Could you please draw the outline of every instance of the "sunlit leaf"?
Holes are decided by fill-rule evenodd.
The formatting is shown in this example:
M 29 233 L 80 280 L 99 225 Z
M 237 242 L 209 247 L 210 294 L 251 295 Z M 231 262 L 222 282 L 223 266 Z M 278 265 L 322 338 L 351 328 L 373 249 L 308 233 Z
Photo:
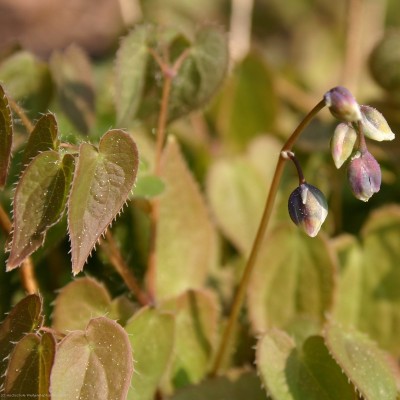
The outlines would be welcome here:
M 138 176 L 138 178 L 134 190 L 134 195 L 138 197 L 152 198 L 158 196 L 164 191 L 165 187 L 164 183 L 161 179 L 154 175 L 146 174 L 142 174 Z
M 6 375 L 5 384 L 5 394 L 12 398 L 16 395 L 38 397 L 49 397 L 50 375 L 51 370 L 54 360 L 56 345 L 54 337 L 49 333 L 44 333 L 41 337 L 32 333 L 23 337 L 16 345 L 11 355 Z
M 100 236 L 116 216 L 127 199 L 135 181 L 138 165 L 138 152 L 134 141 L 128 134 L 121 130 L 110 130 L 102 137 L 98 149 L 87 143 L 80 144 L 79 158 L 73 180 L 68 209 L 68 221 L 72 252 L 72 267 L 74 275 L 79 273 Z
M 282 400 L 354 400 L 354 389 L 341 369 L 330 355 L 321 336 L 312 336 L 306 340 L 301 348 L 297 348 L 293 340 L 285 332 L 275 329 L 267 332 L 259 341 L 257 347 L 257 367 L 267 392 L 273 399 Z
M 171 138 L 166 146 L 163 157 L 161 169 L 161 178 L 165 184 L 165 190 L 158 198 L 158 220 L 156 240 L 155 263 L 153 269 L 149 271 L 148 280 L 150 287 L 157 299 L 162 299 L 183 293 L 186 289 L 202 287 L 208 272 L 217 263 L 217 238 L 215 229 L 211 222 L 204 200 L 197 184 L 188 169 L 175 139 Z
M 324 322 L 327 312 L 331 309 L 333 300 L 336 268 L 336 262 L 326 240 L 321 234 L 315 238 L 310 238 L 296 228 L 285 224 L 274 229 L 268 237 L 262 249 L 256 266 L 250 279 L 248 294 L 248 304 L 251 322 L 256 331 L 264 331 L 269 327 L 273 326 L 285 328 L 293 327 L 297 321 L 303 323 L 305 316 L 317 326 Z
M 113 321 L 103 317 L 91 319 L 85 331 L 74 331 L 67 335 L 58 346 L 51 377 L 50 391 L 53 399 L 64 398 L 72 399 L 77 397 L 81 399 L 114 400 L 125 400 L 129 388 L 133 372 L 133 358 L 128 336 L 121 326 Z
M 12 141 L 13 137 L 13 126 L 11 112 L 8 101 L 7 97 L 2 86 L 0 84 L 0 188 L 3 187 L 6 181 L 10 162 Z
M 33 130 L 30 134 L 24 153 L 23 158 L 23 164 L 27 164 L 31 159 L 35 157 L 41 152 L 51 150 L 58 151 L 58 131 L 57 122 L 54 114 L 49 113 L 42 116 L 37 122 Z
M 56 84 L 58 99 L 61 106 L 64 112 L 70 119 L 76 128 L 83 133 L 88 133 L 94 121 L 94 86 L 92 73 L 92 69 L 89 58 L 83 49 L 74 44 L 68 47 L 63 53 L 59 52 L 55 52 L 52 56 L 50 62 L 51 71 Z
M 173 387 L 177 388 L 185 386 L 192 383 L 198 383 L 205 375 L 209 367 L 215 344 L 217 330 L 218 316 L 218 312 L 216 300 L 207 292 L 197 291 L 188 291 L 178 297 L 168 300 L 161 305 L 161 309 L 173 313 L 176 322 L 175 337 L 175 344 L 171 367 L 165 383 L 165 389 L 170 392 Z
M 375 343 L 370 340 L 367 336 L 354 330 L 346 330 L 338 324 L 330 323 L 326 330 L 325 335 L 326 343 L 329 350 L 332 355 L 348 377 L 366 400 L 392 400 L 396 399 L 397 390 L 395 380 L 391 369 L 385 356 L 382 351 L 378 349 Z
M 63 156 L 54 151 L 45 151 L 36 156 L 25 170 L 17 186 L 14 198 L 14 215 L 13 236 L 10 255 L 7 264 L 7 269 L 10 270 L 18 266 L 27 257 L 43 244 L 47 230 L 61 218 L 65 207 L 71 182 L 74 165 L 74 157 L 68 154 Z
M 129 320 L 125 327 L 126 332 L 128 333 L 131 345 L 134 350 L 135 364 L 135 373 L 132 380 L 131 387 L 127 398 L 134 400 L 153 400 L 158 385 L 168 365 L 172 352 L 174 343 L 175 321 L 172 314 L 161 312 L 154 308 L 147 307 L 142 309 Z
M 43 321 L 42 310 L 42 303 L 41 298 L 37 295 L 29 295 L 15 305 L 9 314 L 0 325 L 0 371 L 5 371 L 8 363 L 8 357 L 11 353 L 16 343 L 24 337 L 28 333 L 33 332 L 42 326 Z M 0 388 L 4 382 L 4 375 L 0 374 Z
M 100 316 L 105 316 L 109 310 L 111 301 L 110 295 L 103 285 L 94 280 L 93 278 L 85 277 L 86 278 L 77 279 L 62 288 L 56 298 L 55 301 L 52 320 L 54 328 L 62 332 L 85 329 L 90 319 Z

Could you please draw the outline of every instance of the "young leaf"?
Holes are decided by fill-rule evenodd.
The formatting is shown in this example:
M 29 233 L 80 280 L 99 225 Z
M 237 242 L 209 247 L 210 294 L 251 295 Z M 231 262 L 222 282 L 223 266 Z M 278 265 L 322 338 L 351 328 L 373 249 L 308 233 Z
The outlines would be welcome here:
M 74 176 L 68 207 L 68 221 L 72 252 L 72 267 L 74 275 L 79 273 L 97 241 L 101 235 L 120 211 L 132 188 L 136 177 L 138 165 L 138 154 L 136 145 L 130 135 L 121 130 L 114 129 L 107 132 L 101 139 L 98 149 L 87 143 L 81 144 L 77 166 Z
M 333 257 L 326 241 L 322 235 L 311 239 L 295 228 L 286 224 L 282 224 L 272 231 L 265 243 L 254 271 L 250 279 L 248 294 L 248 303 L 250 319 L 256 331 L 263 331 L 272 326 L 288 328 L 307 317 L 318 325 L 322 325 L 333 302 L 336 267 L 336 261 Z
M 395 400 L 397 392 L 396 383 L 392 372 L 385 355 L 377 347 L 366 335 L 354 330 L 344 330 L 343 327 L 331 322 L 327 328 L 325 334 L 326 344 L 331 354 L 343 370 L 347 376 L 366 400 Z
M 267 392 L 273 399 L 286 400 L 354 400 L 354 389 L 329 353 L 323 342 L 323 338 L 319 336 L 311 336 L 304 343 L 301 349 L 297 349 L 293 340 L 283 331 L 274 329 L 267 332 L 259 341 L 257 347 L 257 368 Z
M 121 326 L 113 321 L 103 317 L 91 319 L 85 331 L 74 331 L 67 335 L 60 343 L 58 347 L 51 375 L 50 391 L 53 399 L 61 398 L 74 399 L 77 395 L 80 399 L 115 400 L 122 400 L 126 399 L 133 372 L 133 358 L 128 336 Z
M 3 88 L 0 84 L 0 188 L 4 186 L 7 178 L 8 170 L 10 162 L 11 154 L 11 150 L 13 135 L 13 128 L 11 112 L 9 105 L 7 96 L 6 96 Z
M 131 387 L 127 398 L 134 400 L 153 400 L 158 385 L 168 365 L 172 352 L 174 343 L 175 321 L 172 314 L 160 312 L 156 309 L 147 307 L 142 309 L 129 320 L 125 327 L 126 332 L 128 333 L 131 345 L 134 350 L 135 362 L 135 373 L 132 380 Z
M 218 319 L 218 310 L 216 300 L 206 292 L 202 291 L 187 291 L 178 297 L 170 299 L 161 304 L 161 310 L 171 312 L 175 317 L 176 324 L 175 333 L 175 344 L 172 361 L 171 369 L 166 377 L 165 388 L 166 391 L 171 391 L 173 387 L 177 388 L 182 387 L 191 383 L 198 383 L 205 375 L 208 369 L 215 344 L 216 338 Z
M 84 50 L 76 45 L 70 45 L 63 53 L 55 52 L 50 61 L 50 68 L 56 84 L 58 97 L 59 102 L 63 110 L 77 129 L 83 133 L 87 133 L 94 122 L 94 111 L 95 105 L 94 86 L 92 72 L 92 68 L 88 57 Z
M 27 333 L 35 331 L 42 326 L 43 322 L 42 309 L 42 300 L 38 295 L 34 294 L 26 297 L 16 304 L 9 314 L 0 325 L 0 371 L 5 371 L 8 363 L 8 357 L 11 353 L 16 343 L 24 337 Z M 4 375 L 0 373 L 0 389 L 4 381 Z
M 11 270 L 21 264 L 21 262 L 43 244 L 47 230 L 61 218 L 64 210 L 71 182 L 74 165 L 74 159 L 72 155 L 67 154 L 63 156 L 51 150 L 38 154 L 31 162 L 25 170 L 17 186 L 14 199 L 14 215 L 13 236 L 10 255 L 7 264 L 7 270 Z
M 26 164 L 40 153 L 45 151 L 52 150 L 57 151 L 59 142 L 58 139 L 58 131 L 57 122 L 54 114 L 49 113 L 42 116 L 37 122 L 35 126 L 28 139 L 27 145 L 26 145 L 23 157 L 23 164 Z
M 54 359 L 56 347 L 56 343 L 53 335 L 49 333 L 44 333 L 40 338 L 37 334 L 30 333 L 23 337 L 16 345 L 11 355 L 9 362 L 5 380 L 5 390 L 6 396 L 15 397 L 16 395 L 38 397 L 50 397 L 49 389 L 50 383 L 50 374 Z
M 122 41 L 116 58 L 115 79 L 115 98 L 118 124 L 126 124 L 134 118 L 139 107 L 145 81 L 146 69 L 149 57 L 148 42 L 153 29 L 150 25 L 143 25 L 136 28 L 127 35 Z
M 215 266 L 217 259 L 217 239 L 215 229 L 210 220 L 209 214 L 200 191 L 198 187 L 186 165 L 175 139 L 171 138 L 165 148 L 162 161 L 161 178 L 167 187 L 159 197 L 158 208 L 158 220 L 154 269 L 148 272 L 148 278 L 154 277 L 154 281 L 148 280 L 151 289 L 158 300 L 181 294 L 189 288 L 198 288 L 202 286 L 210 269 Z
M 111 299 L 109 294 L 105 287 L 92 278 L 86 277 L 71 282 L 62 288 L 55 300 L 52 322 L 54 328 L 62 332 L 77 330 L 83 330 L 91 318 L 106 315 L 110 308 L 111 303 Z

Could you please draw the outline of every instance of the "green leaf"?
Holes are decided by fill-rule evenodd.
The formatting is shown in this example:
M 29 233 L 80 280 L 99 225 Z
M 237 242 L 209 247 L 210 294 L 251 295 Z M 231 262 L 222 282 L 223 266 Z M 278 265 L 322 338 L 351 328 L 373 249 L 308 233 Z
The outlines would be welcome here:
M 67 154 L 63 156 L 54 151 L 46 151 L 37 155 L 26 168 L 17 186 L 14 198 L 14 207 L 13 236 L 10 255 L 7 264 L 7 270 L 11 270 L 21 264 L 21 262 L 43 244 L 47 230 L 62 217 L 70 187 L 74 165 L 74 159 L 72 155 Z
M 165 189 L 165 185 L 163 181 L 158 177 L 154 175 L 146 174 L 142 174 L 138 176 L 137 181 L 135 185 L 134 192 L 135 197 L 139 197 L 152 198 L 159 196 Z
M 152 26 L 148 25 L 143 25 L 137 27 L 133 30 L 122 40 L 116 57 L 115 80 L 115 98 L 117 114 L 117 120 L 119 125 L 129 123 L 136 115 L 141 101 L 141 97 L 144 89 L 146 70 L 149 58 L 148 43 L 149 39 L 153 32 Z
M 152 270 L 148 274 L 150 289 L 158 300 L 178 295 L 190 288 L 198 288 L 203 286 L 209 270 L 217 264 L 217 236 L 200 190 L 185 162 L 175 139 L 171 137 L 167 144 L 162 158 L 161 173 L 160 177 L 167 187 L 158 199 L 158 222 L 156 240 L 155 262 Z
M 262 136 L 252 141 L 245 155 L 218 160 L 211 166 L 207 179 L 207 193 L 211 208 L 219 226 L 224 234 L 237 248 L 243 255 L 247 255 L 250 251 L 259 225 L 264 206 L 267 193 L 280 151 L 281 145 L 276 139 L 270 136 Z
M 59 52 L 53 53 L 50 62 L 50 67 L 57 89 L 57 96 L 61 107 L 74 125 L 81 133 L 88 133 L 95 120 L 95 100 L 93 76 L 90 60 L 84 50 L 73 43 L 63 53 Z
M 229 59 L 227 40 L 227 36 L 220 30 L 212 26 L 203 26 L 197 33 L 189 51 L 189 55 L 182 65 L 178 73 L 177 77 L 173 80 L 169 102 L 168 117 L 172 120 L 188 113 L 193 110 L 202 106 L 211 98 L 222 83 L 226 73 Z
M 45 151 L 52 150 L 57 151 L 59 143 L 58 138 L 58 131 L 57 122 L 54 114 L 49 113 L 42 116 L 37 122 L 33 130 L 29 136 L 27 144 L 24 151 L 23 160 L 23 164 L 26 164 L 40 153 Z
M 239 372 L 233 371 L 226 376 L 223 376 L 207 380 L 197 385 L 190 386 L 178 391 L 170 400 L 225 400 L 266 400 L 265 392 L 262 390 L 260 380 L 254 372 Z
M 267 332 L 259 341 L 257 347 L 257 367 L 268 394 L 275 400 L 351 400 L 355 398 L 353 386 L 349 382 L 326 348 L 322 336 L 311 336 L 306 340 L 301 348 L 296 348 L 294 341 L 284 332 L 277 329 L 273 329 Z
M 59 344 L 51 374 L 50 391 L 53 399 L 62 398 L 72 399 L 77 397 L 81 399 L 114 400 L 125 400 L 129 388 L 133 372 L 133 358 L 128 336 L 121 326 L 113 321 L 103 317 L 91 319 L 85 331 L 74 331 L 67 335 Z
M 366 335 L 354 330 L 346 330 L 341 326 L 331 322 L 325 332 L 326 344 L 331 354 L 361 394 L 365 400 L 395 400 L 397 397 L 397 391 L 395 379 L 392 371 L 388 364 L 388 360 L 382 351 L 377 348 L 376 344 L 369 339 Z
M 0 66 L 0 81 L 7 83 L 6 88 L 10 97 L 19 102 L 24 109 L 28 110 L 29 115 L 35 116 L 40 112 L 46 112 L 51 99 L 53 90 L 53 86 L 49 70 L 47 64 L 39 60 L 32 54 L 27 51 L 21 51 L 14 54 L 2 62 Z
M 79 273 L 97 241 L 108 226 L 121 210 L 133 186 L 136 177 L 138 166 L 138 154 L 136 145 L 130 135 L 121 130 L 109 130 L 102 138 L 98 149 L 87 143 L 80 144 L 79 158 L 73 180 L 68 209 L 68 221 L 72 252 L 72 269 L 74 274 Z
M 11 112 L 7 96 L 6 96 L 3 88 L 0 84 L 0 189 L 4 186 L 7 178 L 11 155 L 11 150 L 13 135 L 13 125 Z
M 78 330 L 83 330 L 86 326 L 91 318 L 106 315 L 110 308 L 111 303 L 111 299 L 109 294 L 105 287 L 92 278 L 86 277 L 71 282 L 62 288 L 55 300 L 52 322 L 54 328 L 62 332 Z
M 16 343 L 24 337 L 27 333 L 35 331 L 42 326 L 43 322 L 42 309 L 42 300 L 38 295 L 34 294 L 26 297 L 16 304 L 9 314 L 0 325 L 0 371 L 5 371 L 8 363 L 8 357 L 11 353 Z M 4 382 L 4 375 L 0 374 L 0 388 Z
M 331 309 L 333 301 L 336 269 L 336 262 L 326 240 L 322 234 L 315 238 L 309 238 L 294 226 L 283 224 L 272 231 L 260 253 L 259 258 L 249 282 L 248 303 L 250 319 L 256 331 L 263 331 L 272 326 L 294 329 L 297 322 L 303 323 L 304 318 L 310 319 L 316 325 L 322 325 L 326 317 L 326 313 Z
M 153 400 L 158 385 L 168 365 L 172 352 L 174 344 L 175 321 L 173 316 L 169 313 L 165 313 L 153 308 L 144 307 L 130 319 L 125 327 L 126 332 L 128 333 L 131 345 L 134 350 L 135 360 L 135 373 L 133 377 L 130 390 L 128 394 L 128 399 L 141 400 Z
M 69 155 L 62 157 L 56 152 L 50 151 L 39 154 L 26 169 L 19 182 L 14 197 L 14 232 L 10 256 L 8 262 L 8 270 L 15 268 L 30 254 L 42 245 L 47 229 L 56 223 L 61 218 L 70 186 L 74 161 L 73 157 Z
M 171 312 L 175 317 L 176 324 L 175 333 L 175 344 L 172 361 L 172 364 L 165 381 L 165 390 L 171 392 L 173 387 L 177 388 L 182 387 L 191 383 L 198 383 L 205 375 L 208 370 L 216 340 L 218 317 L 218 308 L 216 299 L 207 292 L 203 291 L 188 291 L 178 297 L 170 299 L 161 304 L 161 310 Z
M 50 383 L 50 374 L 54 359 L 56 348 L 56 342 L 52 334 L 48 333 L 44 333 L 41 337 L 32 333 L 23 337 L 16 345 L 11 356 L 6 374 L 5 385 L 5 391 L 6 395 L 16 395 L 38 397 L 50 397 L 49 389 Z

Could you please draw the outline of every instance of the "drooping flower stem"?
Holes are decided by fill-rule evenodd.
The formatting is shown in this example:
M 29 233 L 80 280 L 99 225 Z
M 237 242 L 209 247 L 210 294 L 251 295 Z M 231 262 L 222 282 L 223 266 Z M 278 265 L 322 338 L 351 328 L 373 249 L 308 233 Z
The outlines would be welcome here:
M 286 156 L 288 158 L 293 162 L 296 168 L 298 175 L 299 181 L 299 185 L 300 185 L 306 182 L 304 176 L 301 166 L 297 158 L 294 153 L 290 151 L 286 151 L 286 153 L 284 152 L 281 153 L 281 156 L 284 157 Z
M 314 117 L 325 105 L 325 100 L 321 100 L 305 117 L 285 143 L 281 151 L 266 201 L 263 213 L 251 251 L 237 290 L 234 297 L 227 324 L 220 340 L 219 347 L 217 351 L 211 374 L 213 376 L 217 375 L 225 359 L 227 351 L 231 342 L 232 335 L 240 312 L 247 288 L 249 280 L 254 268 L 260 248 L 262 244 L 265 232 L 267 228 L 275 201 L 278 189 L 283 172 L 284 166 L 287 159 L 286 153 L 290 151 L 302 132 Z

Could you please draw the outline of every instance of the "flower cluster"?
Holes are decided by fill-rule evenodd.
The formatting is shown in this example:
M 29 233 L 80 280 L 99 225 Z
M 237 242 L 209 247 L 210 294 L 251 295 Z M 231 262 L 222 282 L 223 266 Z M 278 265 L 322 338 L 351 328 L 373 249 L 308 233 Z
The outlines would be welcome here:
M 381 172 L 379 164 L 368 150 L 365 137 L 378 141 L 393 140 L 395 136 L 381 113 L 372 107 L 365 105 L 359 105 L 350 92 L 345 87 L 336 87 L 324 94 L 324 102 L 334 116 L 341 121 L 334 131 L 331 141 L 331 151 L 335 167 L 340 168 L 348 159 L 347 176 L 352 192 L 356 198 L 366 202 L 372 195 L 380 190 L 381 180 Z M 306 183 L 300 169 L 299 177 L 300 181 L 299 186 L 290 194 L 288 206 L 291 219 L 298 225 L 310 236 L 315 236 L 318 232 L 327 215 L 327 203 L 323 194 L 315 187 Z M 283 156 L 290 158 L 295 162 L 298 172 L 300 167 L 292 152 L 284 152 Z

